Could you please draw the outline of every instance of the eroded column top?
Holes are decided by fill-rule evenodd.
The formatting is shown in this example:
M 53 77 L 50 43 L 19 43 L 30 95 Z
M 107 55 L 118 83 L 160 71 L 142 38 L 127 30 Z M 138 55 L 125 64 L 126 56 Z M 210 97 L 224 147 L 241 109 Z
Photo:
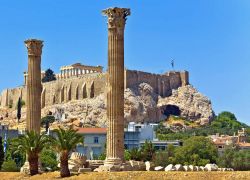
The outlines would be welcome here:
M 116 7 L 112 8 L 109 8 L 102 11 L 102 14 L 107 16 L 108 18 L 108 28 L 123 28 L 125 27 L 126 19 L 127 19 L 126 17 L 130 15 L 130 9 L 128 8 L 121 8 Z
M 25 41 L 24 42 L 26 46 L 28 51 L 28 55 L 37 56 L 41 56 L 42 52 L 43 42 L 42 40 L 33 39 L 29 39 Z

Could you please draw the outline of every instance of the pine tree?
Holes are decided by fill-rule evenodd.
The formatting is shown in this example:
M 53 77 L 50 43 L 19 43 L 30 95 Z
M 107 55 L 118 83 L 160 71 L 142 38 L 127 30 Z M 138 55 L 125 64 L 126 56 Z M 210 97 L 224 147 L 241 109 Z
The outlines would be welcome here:
M 51 69 L 47 69 L 45 72 L 45 75 L 42 80 L 43 84 L 45 82 L 48 82 L 56 80 L 55 74 L 54 73 Z

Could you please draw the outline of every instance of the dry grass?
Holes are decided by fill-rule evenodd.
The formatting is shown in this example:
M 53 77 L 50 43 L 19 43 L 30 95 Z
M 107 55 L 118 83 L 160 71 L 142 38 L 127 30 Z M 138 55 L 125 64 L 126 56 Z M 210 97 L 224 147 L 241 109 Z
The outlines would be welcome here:
M 237 171 L 239 172 L 123 172 L 101 173 L 96 173 L 94 172 L 77 175 L 72 176 L 68 178 L 64 178 L 63 180 L 104 180 L 106 179 L 111 180 L 115 179 L 122 180 L 154 180 L 158 179 L 163 180 L 161 179 L 172 180 L 186 180 L 184 179 L 191 180 L 250 180 L 250 171 L 241 172 Z M 52 179 L 57 180 L 61 179 L 60 176 L 59 172 L 46 173 L 39 175 L 38 175 L 31 177 L 20 173 L 2 172 L 0 174 L 0 179 L 3 180 L 24 180 L 28 179 L 33 180 L 50 180 Z

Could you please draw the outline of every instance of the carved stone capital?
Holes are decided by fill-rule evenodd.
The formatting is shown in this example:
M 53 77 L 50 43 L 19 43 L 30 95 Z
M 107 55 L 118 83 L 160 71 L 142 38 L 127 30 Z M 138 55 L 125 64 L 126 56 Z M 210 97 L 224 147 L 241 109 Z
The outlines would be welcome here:
M 119 8 L 115 7 L 113 8 L 109 8 L 102 11 L 103 15 L 106 15 L 108 18 L 108 28 L 123 28 L 125 27 L 126 19 L 127 19 L 126 17 L 130 15 L 130 9 L 128 8 Z
M 26 46 L 28 51 L 28 55 L 37 56 L 41 56 L 42 53 L 43 41 L 35 39 L 29 39 L 24 42 Z

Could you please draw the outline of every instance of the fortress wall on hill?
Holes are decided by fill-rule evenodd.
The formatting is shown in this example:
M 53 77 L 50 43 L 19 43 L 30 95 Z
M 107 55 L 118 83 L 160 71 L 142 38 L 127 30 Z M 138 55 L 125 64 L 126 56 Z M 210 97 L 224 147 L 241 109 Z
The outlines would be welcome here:
M 102 93 L 105 93 L 106 87 L 106 73 L 94 73 L 92 74 L 86 74 L 82 76 L 78 77 L 74 77 L 67 79 L 61 79 L 51 82 L 43 83 L 43 89 L 41 90 L 42 96 L 41 95 L 42 101 L 42 107 L 67 102 L 73 100 L 78 100 L 86 98 L 92 98 L 97 96 Z M 153 88 L 155 92 L 164 97 L 171 95 L 172 89 L 176 89 L 179 87 L 184 86 L 189 84 L 189 75 L 187 71 L 182 72 L 176 71 L 171 71 L 167 73 L 163 74 L 153 74 L 151 73 L 133 70 L 125 70 L 125 88 L 132 88 L 144 82 L 150 84 Z M 0 98 L 0 103 L 1 107 L 16 106 L 19 97 L 21 97 L 25 102 L 26 98 L 26 86 L 11 89 L 7 89 L 2 92 Z
M 129 88 L 137 85 L 144 82 L 147 83 L 153 87 L 154 91 L 163 97 L 165 97 L 171 95 L 172 89 L 176 89 L 179 87 L 184 86 L 189 84 L 188 76 L 188 72 L 186 71 L 183 72 L 171 71 L 167 73 L 163 74 L 154 74 L 146 72 L 139 71 L 133 70 L 125 70 L 125 78 L 126 76 L 125 83 L 125 88 Z

